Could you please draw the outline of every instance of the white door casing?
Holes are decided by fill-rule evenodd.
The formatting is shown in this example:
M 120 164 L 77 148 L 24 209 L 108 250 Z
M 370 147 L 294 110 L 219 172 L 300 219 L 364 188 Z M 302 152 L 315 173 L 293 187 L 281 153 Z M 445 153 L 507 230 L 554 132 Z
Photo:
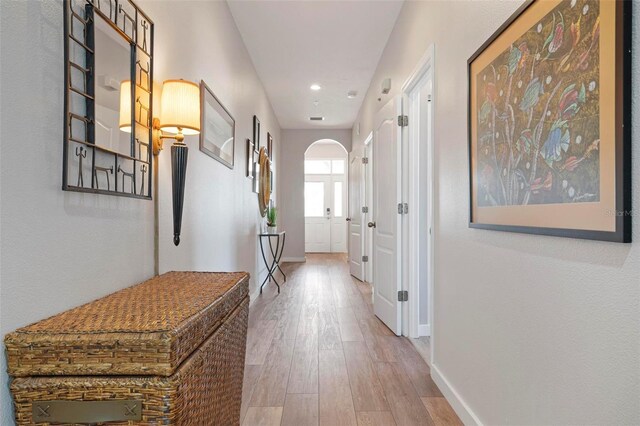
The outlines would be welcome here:
M 372 256 L 373 250 L 373 228 L 368 228 L 367 223 L 372 220 L 373 214 L 373 175 L 372 170 L 375 160 L 373 156 L 372 144 L 373 138 L 373 132 L 371 132 L 365 141 L 364 148 L 364 157 L 368 159 L 363 168 L 364 194 L 364 205 L 367 209 L 366 213 L 363 213 L 362 217 L 364 242 L 363 247 L 364 255 L 370 257 L 364 268 L 365 274 L 365 281 L 373 283 L 373 260 Z M 376 287 L 372 285 L 372 304 Z
M 350 158 L 349 175 L 349 219 L 348 223 L 349 233 L 349 254 L 350 274 L 356 278 L 362 281 L 364 280 L 364 264 L 362 260 L 364 244 L 362 225 L 363 219 L 362 209 L 363 203 L 363 170 L 362 157 L 354 155 Z
M 403 99 L 403 112 L 409 119 L 403 138 L 407 141 L 405 155 L 407 166 L 402 172 L 407 177 L 404 197 L 409 205 L 409 213 L 404 219 L 404 228 L 407 239 L 407 260 L 405 276 L 407 277 L 405 288 L 409 293 L 409 299 L 403 317 L 403 322 L 406 326 L 403 333 L 411 337 L 430 335 L 432 352 L 435 345 L 433 330 L 434 240 L 432 236 L 434 208 L 434 183 L 433 152 L 434 130 L 433 123 L 434 65 L 434 46 L 430 45 L 426 52 L 402 87 Z
M 399 97 L 391 100 L 376 114 L 374 123 L 373 154 L 376 160 L 373 165 L 373 224 L 373 284 L 375 288 L 374 305 L 374 313 L 394 332 L 398 335 L 402 333 L 401 304 L 398 300 L 398 293 L 401 289 L 400 249 L 402 215 L 398 213 L 398 205 L 401 201 L 401 180 L 399 174 L 401 167 L 401 128 L 398 124 L 398 117 L 401 113 L 401 101 Z

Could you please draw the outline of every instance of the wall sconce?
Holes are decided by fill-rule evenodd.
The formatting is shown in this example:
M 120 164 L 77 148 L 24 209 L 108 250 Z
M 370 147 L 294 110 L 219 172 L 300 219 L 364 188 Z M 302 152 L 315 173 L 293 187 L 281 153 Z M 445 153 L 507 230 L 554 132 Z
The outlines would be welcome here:
M 171 150 L 172 187 L 173 201 L 174 243 L 177 247 L 180 242 L 181 225 L 183 208 L 188 149 L 184 141 L 185 136 L 200 134 L 200 87 L 195 83 L 183 80 L 168 80 L 163 83 L 160 118 L 153 118 L 153 155 L 158 155 L 163 148 L 163 139 L 174 139 Z

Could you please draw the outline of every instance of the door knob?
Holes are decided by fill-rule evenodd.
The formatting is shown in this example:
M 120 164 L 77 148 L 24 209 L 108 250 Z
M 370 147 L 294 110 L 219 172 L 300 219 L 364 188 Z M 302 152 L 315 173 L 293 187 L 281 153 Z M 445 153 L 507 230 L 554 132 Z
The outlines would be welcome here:
M 348 221 L 348 222 L 352 220 L 349 216 L 348 218 L 347 216 L 346 221 Z
M 376 222 L 368 222 L 368 225 L 366 225 L 370 228 L 376 228 Z

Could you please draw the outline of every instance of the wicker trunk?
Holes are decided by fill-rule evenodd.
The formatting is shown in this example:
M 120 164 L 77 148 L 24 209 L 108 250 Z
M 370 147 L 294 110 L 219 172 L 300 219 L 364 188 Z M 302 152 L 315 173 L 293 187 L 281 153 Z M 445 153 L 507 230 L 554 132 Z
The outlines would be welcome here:
M 217 273 L 171 272 L 98 300 L 18 330 L 6 336 L 7 360 L 15 409 L 16 425 L 76 424 L 147 425 L 235 425 L 239 423 L 249 305 L 248 288 L 249 275 L 245 273 Z

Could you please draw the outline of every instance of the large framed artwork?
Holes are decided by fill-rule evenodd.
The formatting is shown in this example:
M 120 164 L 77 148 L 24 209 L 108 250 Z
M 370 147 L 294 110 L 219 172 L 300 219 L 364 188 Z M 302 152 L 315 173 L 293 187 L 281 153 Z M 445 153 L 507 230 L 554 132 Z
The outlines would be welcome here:
M 231 169 L 234 167 L 235 125 L 235 121 L 231 115 L 221 103 L 204 81 L 201 81 L 200 85 L 201 117 L 200 150 L 204 153 L 212 157 Z
M 470 227 L 497 230 L 620 242 L 631 242 L 631 1 L 557 0 L 532 0 L 525 3 L 468 61 L 469 115 Z

